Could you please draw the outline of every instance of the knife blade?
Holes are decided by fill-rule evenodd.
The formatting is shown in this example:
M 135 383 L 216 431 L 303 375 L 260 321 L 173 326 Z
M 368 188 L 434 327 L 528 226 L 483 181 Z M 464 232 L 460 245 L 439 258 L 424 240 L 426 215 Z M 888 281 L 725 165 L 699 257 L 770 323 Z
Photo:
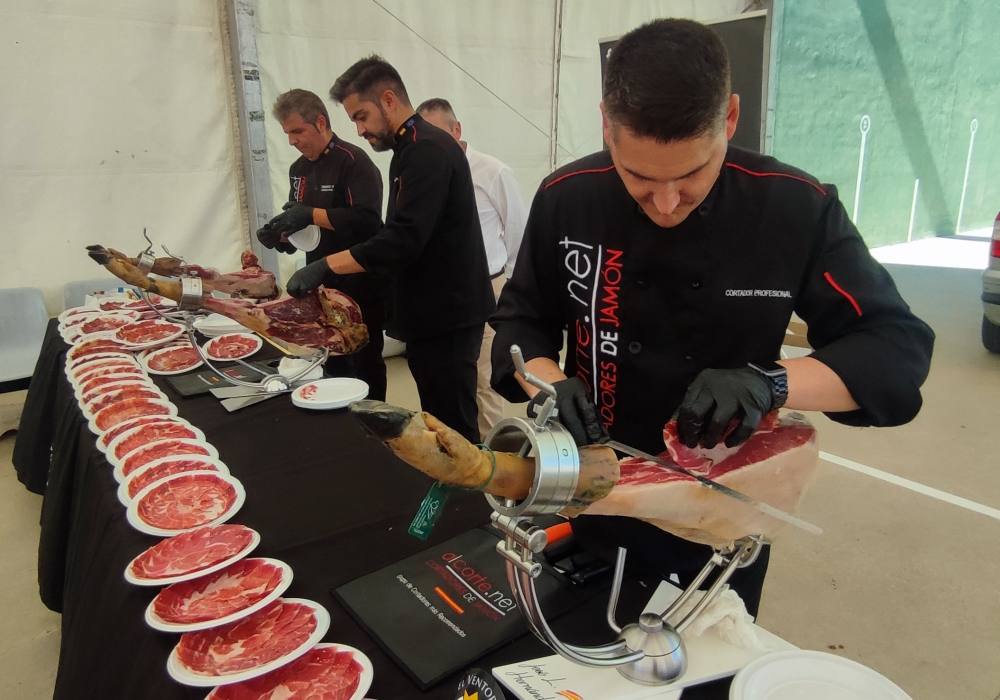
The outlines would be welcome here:
M 816 535 L 822 534 L 822 529 L 815 525 L 779 509 L 767 503 L 758 500 L 660 457 L 642 451 L 614 440 L 610 440 L 600 443 L 626 455 L 649 461 L 672 471 L 683 474 L 695 480 L 706 487 L 740 501 L 774 518 Z

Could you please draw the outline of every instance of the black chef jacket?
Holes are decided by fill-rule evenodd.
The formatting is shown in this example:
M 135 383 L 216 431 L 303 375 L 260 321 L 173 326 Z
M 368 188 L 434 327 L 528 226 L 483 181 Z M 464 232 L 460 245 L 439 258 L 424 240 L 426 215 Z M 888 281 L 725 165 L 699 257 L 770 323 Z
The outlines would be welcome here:
M 355 260 L 367 270 L 394 278 L 389 327 L 393 334 L 403 340 L 435 337 L 452 330 L 484 324 L 495 307 L 469 166 L 463 150 L 450 135 L 414 115 L 405 122 L 397 132 L 390 169 L 390 188 L 386 222 L 376 235 L 350 249 Z
M 919 389 L 928 371 L 934 336 L 929 327 L 912 314 L 886 271 L 871 256 L 832 187 L 772 158 L 730 147 L 718 180 L 703 204 L 676 228 L 664 229 L 652 224 L 626 190 L 605 151 L 563 167 L 544 180 L 534 200 L 513 277 L 506 285 L 491 323 L 497 331 L 493 347 L 493 387 L 510 401 L 526 400 L 514 377 L 508 348 L 517 342 L 527 359 L 542 356 L 557 360 L 564 327 L 569 331 L 565 374 L 579 377 L 590 390 L 601 419 L 613 438 L 655 454 L 663 451 L 662 427 L 675 411 L 692 379 L 704 368 L 741 368 L 749 361 L 776 360 L 793 310 L 807 323 L 812 355 L 839 374 L 861 409 L 829 416 L 849 425 L 898 425 L 913 418 L 922 404 Z
M 305 254 L 308 263 L 348 248 L 369 238 L 377 232 L 381 222 L 382 182 L 380 173 L 368 155 L 358 147 L 341 140 L 335 134 L 316 162 L 301 156 L 289 168 L 290 191 L 289 200 L 325 210 L 334 230 L 320 228 L 321 235 L 319 247 Z M 369 274 L 350 275 L 333 277 L 332 272 L 327 284 L 350 295 L 363 305 L 382 299 L 384 283 Z

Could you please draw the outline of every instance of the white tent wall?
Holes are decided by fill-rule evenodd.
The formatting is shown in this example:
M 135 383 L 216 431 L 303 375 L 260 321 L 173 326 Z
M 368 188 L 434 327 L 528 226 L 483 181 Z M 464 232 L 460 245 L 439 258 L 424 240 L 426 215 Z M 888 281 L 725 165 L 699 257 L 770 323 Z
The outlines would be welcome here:
M 242 245 L 228 85 L 229 65 L 224 61 L 218 5 L 204 0 L 120 0 L 100 3 L 69 0 L 7 0 L 0 7 L 0 77 L 5 127 L 0 133 L 0 210 L 4 214 L 2 287 L 35 286 L 43 288 L 50 312 L 61 310 L 63 283 L 73 280 L 97 278 L 107 274 L 85 255 L 84 245 L 97 242 L 130 251 L 139 250 L 144 225 L 156 241 L 200 263 L 225 268 L 236 267 Z
M 664 17 L 681 17 L 705 21 L 741 14 L 750 3 L 746 0 L 632 0 L 617 3 L 604 0 L 564 0 L 562 15 L 562 32 L 558 111 L 558 137 L 557 166 L 602 149 L 601 118 L 598 105 L 601 99 L 601 79 L 598 41 L 603 38 L 617 36 L 653 19 Z
M 340 106 L 329 101 L 329 88 L 342 72 L 361 57 L 378 52 L 399 70 L 414 107 L 429 97 L 444 97 L 451 102 L 463 126 L 463 137 L 474 147 L 502 159 L 513 168 L 528 202 L 547 170 L 551 113 L 554 1 L 514 0 L 503 2 L 455 2 L 451 0 L 394 1 L 342 0 L 335 3 L 313 0 L 288 3 L 275 0 L 257 0 L 257 44 L 266 121 L 267 146 L 275 210 L 288 199 L 288 168 L 298 155 L 269 111 L 279 93 L 297 87 L 311 90 L 326 101 L 334 130 L 343 138 L 367 149 L 386 178 L 391 153 L 372 153 Z M 282 272 L 287 274 L 297 260 L 281 255 Z

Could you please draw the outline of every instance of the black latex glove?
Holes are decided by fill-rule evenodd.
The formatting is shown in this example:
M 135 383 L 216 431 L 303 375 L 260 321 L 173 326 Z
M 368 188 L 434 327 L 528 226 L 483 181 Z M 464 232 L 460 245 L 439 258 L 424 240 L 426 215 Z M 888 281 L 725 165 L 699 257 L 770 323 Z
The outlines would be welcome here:
M 557 420 L 569 431 L 578 445 L 584 445 L 599 442 L 606 438 L 607 434 L 599 420 L 595 407 L 588 398 L 586 388 L 582 381 L 577 376 L 552 383 L 556 393 Z M 529 402 L 526 413 L 530 417 L 534 417 L 548 395 L 540 391 Z
M 274 247 L 277 251 L 284 253 L 291 254 L 296 253 L 298 249 L 290 242 L 286 240 L 279 240 Z
M 283 207 L 283 211 L 272 219 L 269 224 L 273 226 L 281 233 L 293 233 L 313 224 L 313 207 L 293 202 L 288 202 Z
M 256 236 L 261 244 L 270 249 L 276 248 L 281 241 L 281 231 L 273 225 L 275 219 L 273 219 L 256 231 Z
M 726 446 L 732 447 L 743 442 L 751 436 L 763 417 L 771 410 L 774 403 L 774 396 L 771 384 L 764 376 L 750 368 L 734 369 L 706 369 L 699 373 L 688 389 L 678 410 L 678 434 L 682 443 L 690 448 L 701 445 L 709 449 L 718 444 L 733 421 L 739 422 L 725 440 Z
M 289 280 L 286 286 L 287 293 L 295 297 L 301 297 L 320 286 L 331 273 L 325 258 L 320 258 L 295 272 Z

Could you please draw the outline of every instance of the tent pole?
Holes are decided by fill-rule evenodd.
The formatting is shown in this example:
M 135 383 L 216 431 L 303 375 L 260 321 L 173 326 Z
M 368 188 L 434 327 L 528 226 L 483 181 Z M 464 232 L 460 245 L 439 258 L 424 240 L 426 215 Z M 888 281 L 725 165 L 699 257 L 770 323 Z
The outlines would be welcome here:
M 553 65 L 552 80 L 550 134 L 549 163 L 549 172 L 555 170 L 557 166 L 558 141 L 559 103 L 559 93 L 561 58 L 562 21 L 563 13 L 563 0 L 555 0 L 554 5 Z
M 277 256 L 274 250 L 264 248 L 256 239 L 255 232 L 272 217 L 272 201 L 266 145 L 265 129 L 255 30 L 256 0 L 221 0 L 226 32 L 228 36 L 228 51 L 232 83 L 235 89 L 240 148 L 237 153 L 242 177 L 241 200 L 245 213 L 244 225 L 248 225 L 243 242 L 251 247 L 265 269 L 278 274 Z

